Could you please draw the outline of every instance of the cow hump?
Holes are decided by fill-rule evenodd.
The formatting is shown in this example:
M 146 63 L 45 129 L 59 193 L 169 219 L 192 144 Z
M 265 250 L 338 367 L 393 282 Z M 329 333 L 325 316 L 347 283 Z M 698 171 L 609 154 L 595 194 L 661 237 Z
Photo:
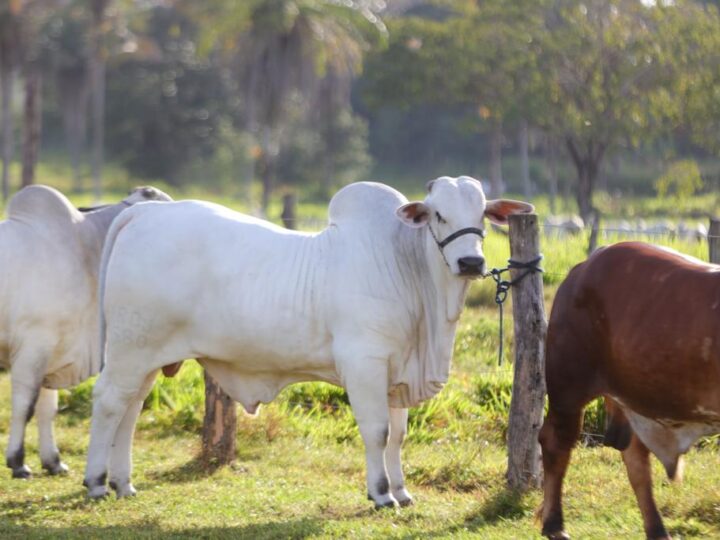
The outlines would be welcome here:
M 406 197 L 396 190 L 383 184 L 371 182 L 359 182 L 348 185 L 337 192 L 330 202 L 329 209 L 329 221 L 331 225 L 340 225 L 354 222 L 381 225 L 387 221 L 396 222 L 395 210 L 400 206 L 408 202 Z
M 55 189 L 47 186 L 39 185 L 33 185 L 24 188 L 12 197 L 7 208 L 7 215 L 8 219 L 32 221 L 40 219 L 44 222 L 58 223 L 71 223 L 81 219 L 81 214 L 76 210 L 65 196 Z

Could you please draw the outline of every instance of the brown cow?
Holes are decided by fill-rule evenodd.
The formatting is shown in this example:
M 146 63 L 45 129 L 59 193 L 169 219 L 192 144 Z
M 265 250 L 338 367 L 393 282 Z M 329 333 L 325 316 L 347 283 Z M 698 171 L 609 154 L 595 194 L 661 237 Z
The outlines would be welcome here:
M 545 472 L 543 513 L 543 534 L 552 539 L 570 538 L 563 530 L 561 490 L 571 451 L 580 431 L 583 409 L 590 400 L 602 395 L 608 398 L 610 417 L 608 443 L 620 450 L 642 514 L 647 538 L 669 539 L 653 499 L 649 451 L 653 452 L 663 464 L 669 477 L 675 479 L 681 475 L 681 457 L 699 437 L 720 431 L 720 268 L 664 248 L 630 241 L 599 250 L 586 261 L 576 266 L 558 290 L 548 327 L 546 369 L 549 410 L 540 434 Z

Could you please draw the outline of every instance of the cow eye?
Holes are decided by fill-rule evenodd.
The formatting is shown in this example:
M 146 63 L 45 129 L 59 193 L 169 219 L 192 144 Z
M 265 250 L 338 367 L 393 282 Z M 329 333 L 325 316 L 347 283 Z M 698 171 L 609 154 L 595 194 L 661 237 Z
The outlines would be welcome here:
M 438 220 L 439 223 L 446 223 L 446 220 L 441 216 L 439 212 L 436 211 L 436 216 Z

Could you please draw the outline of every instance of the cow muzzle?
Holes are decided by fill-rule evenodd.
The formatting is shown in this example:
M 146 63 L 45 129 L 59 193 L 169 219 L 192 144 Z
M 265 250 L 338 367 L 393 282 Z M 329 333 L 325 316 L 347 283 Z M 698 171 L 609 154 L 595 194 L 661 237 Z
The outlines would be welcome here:
M 484 276 L 486 272 L 486 266 L 484 257 L 475 256 L 461 257 L 457 260 L 459 275 L 467 277 L 477 277 Z

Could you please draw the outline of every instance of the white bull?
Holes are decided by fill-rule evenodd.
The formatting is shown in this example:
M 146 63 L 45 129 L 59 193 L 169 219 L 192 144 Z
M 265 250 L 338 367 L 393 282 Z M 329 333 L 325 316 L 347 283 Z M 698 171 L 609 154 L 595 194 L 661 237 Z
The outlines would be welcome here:
M 111 227 L 103 258 L 101 302 L 106 331 L 106 364 L 96 384 L 85 483 L 92 498 L 106 495 L 107 470 L 118 497 L 136 493 L 130 481 L 132 436 L 139 411 L 159 369 L 187 358 L 198 358 L 220 385 L 250 413 L 273 399 L 284 386 L 298 381 L 326 381 L 346 388 L 366 449 L 368 493 L 377 506 L 407 505 L 413 501 L 404 484 L 399 450 L 406 431 L 407 408 L 434 396 L 447 381 L 457 321 L 462 309 L 469 280 L 486 272 L 481 243 L 484 233 L 484 216 L 503 224 L 510 213 L 532 211 L 531 204 L 513 201 L 486 201 L 480 183 L 470 177 L 442 178 L 430 183 L 425 201 L 408 203 L 404 195 L 382 184 L 356 183 L 339 191 L 329 205 L 329 226 L 318 234 L 295 233 L 216 205 L 195 201 L 137 207 L 126 211 Z
M 68 469 L 61 461 L 54 439 L 52 422 L 57 410 L 57 389 L 74 385 L 97 373 L 99 368 L 97 297 L 97 278 L 104 239 L 114 217 L 133 203 L 150 200 L 171 200 L 167 195 L 151 187 L 137 188 L 121 203 L 80 212 L 60 193 L 53 188 L 37 185 L 20 190 L 8 203 L 6 221 L 0 222 L 0 366 L 10 369 L 12 393 L 12 412 L 6 460 L 14 478 L 28 478 L 32 472 L 24 463 L 24 439 L 26 423 L 36 413 L 39 432 L 39 449 L 42 467 L 53 475 Z

